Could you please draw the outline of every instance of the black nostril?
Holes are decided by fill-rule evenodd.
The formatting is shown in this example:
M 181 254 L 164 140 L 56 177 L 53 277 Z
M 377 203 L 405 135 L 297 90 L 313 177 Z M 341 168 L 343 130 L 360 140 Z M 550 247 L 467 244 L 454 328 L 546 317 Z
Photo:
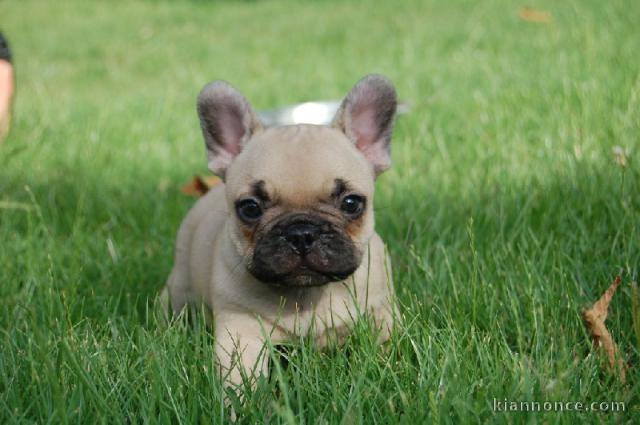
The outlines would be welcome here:
M 313 243 L 315 239 L 315 237 L 312 233 L 308 232 L 305 232 L 304 235 L 304 242 L 305 246 L 311 246 Z
M 303 224 L 295 224 L 288 227 L 284 236 L 285 239 L 294 250 L 300 255 L 306 255 L 310 250 L 316 239 L 318 231 L 315 225 Z

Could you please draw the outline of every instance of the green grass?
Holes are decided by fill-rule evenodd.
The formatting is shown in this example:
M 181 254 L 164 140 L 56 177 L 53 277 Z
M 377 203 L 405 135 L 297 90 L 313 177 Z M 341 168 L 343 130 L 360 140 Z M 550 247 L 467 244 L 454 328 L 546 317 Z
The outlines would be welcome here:
M 363 324 L 343 349 L 322 353 L 304 341 L 295 343 L 288 367 L 279 369 L 237 408 L 241 422 L 300 423 L 542 422 L 569 423 L 576 421 L 637 423 L 640 417 L 640 331 L 632 316 L 632 281 L 638 281 L 640 258 L 640 64 L 639 1 L 529 1 L 554 16 L 549 24 L 532 24 L 518 18 L 519 2 L 499 2 L 230 1 L 43 2 L 14 0 L 0 3 L 1 26 L 14 46 L 18 79 L 14 126 L 0 153 L 0 423 L 164 423 L 223 422 L 223 391 L 214 373 L 211 337 L 202 325 L 162 327 L 151 313 L 153 300 L 170 272 L 175 231 L 192 202 L 178 190 L 193 174 L 206 172 L 205 154 L 195 111 L 195 95 L 208 80 L 222 77 L 240 88 L 258 109 L 312 99 L 340 98 L 364 73 L 381 72 L 395 81 L 401 98 L 414 106 L 411 113 L 399 119 L 394 139 L 394 167 L 377 182 L 377 226 L 393 257 L 395 283 L 405 321 L 387 349 L 375 345 Z M 630 367 L 624 384 L 605 371 L 603 357 L 592 353 L 589 335 L 581 322 L 580 311 L 597 299 L 619 272 L 623 282 L 612 303 L 607 324 Z M 493 400 L 625 401 L 623 413 L 499 413 L 492 410 Z M 627 167 L 618 166 L 611 151 L 617 145 L 630 152 Z

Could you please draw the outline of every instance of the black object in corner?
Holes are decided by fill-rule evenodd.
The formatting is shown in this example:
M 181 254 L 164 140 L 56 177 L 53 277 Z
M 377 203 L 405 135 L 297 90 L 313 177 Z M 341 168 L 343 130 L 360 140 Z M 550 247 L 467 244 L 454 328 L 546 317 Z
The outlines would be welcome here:
M 9 62 L 11 62 L 12 57 L 8 42 L 7 41 L 2 32 L 0 32 L 0 60 L 5 60 Z

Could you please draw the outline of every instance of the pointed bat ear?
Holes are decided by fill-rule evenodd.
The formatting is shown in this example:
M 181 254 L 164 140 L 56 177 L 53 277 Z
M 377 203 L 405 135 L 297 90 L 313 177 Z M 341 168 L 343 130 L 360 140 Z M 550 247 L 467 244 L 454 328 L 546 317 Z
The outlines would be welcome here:
M 214 173 L 224 178 L 226 170 L 233 160 L 237 156 L 254 133 L 260 130 L 262 126 L 248 102 L 239 91 L 224 81 L 214 81 L 205 86 L 198 95 L 197 108 L 207 151 L 209 169 Z
M 333 126 L 346 134 L 372 165 L 376 177 L 391 166 L 390 149 L 390 145 L 397 104 L 396 93 L 392 83 L 386 78 L 380 75 L 371 74 L 365 77 L 357 83 L 343 101 L 333 121 Z

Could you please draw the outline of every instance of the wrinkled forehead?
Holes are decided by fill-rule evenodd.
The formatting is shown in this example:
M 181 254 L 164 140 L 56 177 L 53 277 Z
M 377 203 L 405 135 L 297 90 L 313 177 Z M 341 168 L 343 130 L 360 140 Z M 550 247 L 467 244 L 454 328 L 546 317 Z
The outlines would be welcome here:
M 268 129 L 254 136 L 234 162 L 229 171 L 227 183 L 232 196 L 250 194 L 259 187 L 268 197 L 280 199 L 285 202 L 303 205 L 316 202 L 321 198 L 331 196 L 341 184 L 343 188 L 369 195 L 373 190 L 373 172 L 369 163 L 341 131 L 326 127 L 309 125 L 298 125 Z

